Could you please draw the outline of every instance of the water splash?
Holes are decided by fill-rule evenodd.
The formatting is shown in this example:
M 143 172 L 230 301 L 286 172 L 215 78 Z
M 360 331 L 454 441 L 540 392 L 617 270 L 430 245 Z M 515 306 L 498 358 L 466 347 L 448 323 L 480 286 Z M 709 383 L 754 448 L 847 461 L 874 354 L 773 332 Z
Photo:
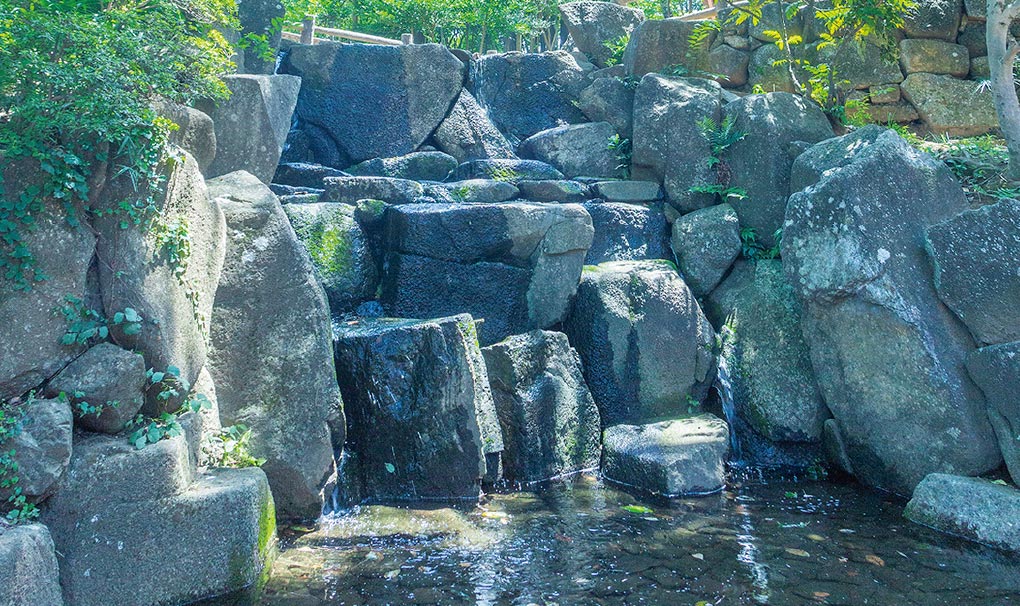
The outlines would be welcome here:
M 735 321 L 731 316 L 721 330 L 721 344 L 717 375 L 714 385 L 715 390 L 719 398 L 723 412 L 729 428 L 731 455 L 731 462 L 740 463 L 743 459 L 742 451 L 737 431 L 738 425 L 730 367 L 730 359 L 733 354 L 734 348 L 733 340 L 734 334 L 732 326 Z

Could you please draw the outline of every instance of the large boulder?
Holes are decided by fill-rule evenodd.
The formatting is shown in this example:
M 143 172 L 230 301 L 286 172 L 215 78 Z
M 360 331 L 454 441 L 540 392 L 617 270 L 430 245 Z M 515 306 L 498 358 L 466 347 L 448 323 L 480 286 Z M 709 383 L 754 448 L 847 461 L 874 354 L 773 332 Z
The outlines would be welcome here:
M 655 74 L 649 74 L 643 78 L 635 93 L 634 106 L 632 172 L 633 178 L 663 182 L 668 201 L 681 212 L 690 212 L 715 203 L 715 195 L 693 192 L 692 187 L 716 184 L 718 177 L 709 161 L 712 154 L 712 149 L 699 123 L 707 119 L 717 124 L 721 121 L 722 91 L 719 85 L 708 80 L 671 78 Z
M 961 78 L 966 77 L 970 69 L 970 56 L 967 47 L 939 40 L 923 39 L 905 39 L 900 42 L 899 61 L 904 73 L 909 74 L 921 72 L 950 75 Z
M 294 187 L 314 189 L 325 189 L 325 178 L 330 177 L 350 177 L 350 174 L 340 170 L 326 166 L 301 162 L 282 163 L 278 166 L 272 183 Z
M 614 177 L 621 176 L 620 161 L 610 146 L 610 140 L 616 133 L 614 127 L 607 122 L 596 122 L 583 124 L 567 125 L 539 132 L 523 141 L 519 146 L 518 153 L 522 158 L 538 160 L 554 166 L 568 178 L 581 176 L 596 177 Z
M 47 528 L 40 524 L 33 524 L 8 527 L 0 521 L 0 602 L 6 606 L 64 606 L 59 583 L 59 572 L 52 539 Z
M 977 475 L 995 467 L 1001 462 L 981 393 L 967 375 L 963 359 L 975 344 L 964 326 L 941 304 L 934 289 L 932 269 L 923 246 L 924 230 L 968 208 L 962 188 L 945 166 L 913 148 L 894 132 L 873 125 L 812 147 L 798 158 L 793 170 L 795 191 L 789 199 L 781 251 L 787 276 L 803 306 L 802 325 L 820 388 L 834 418 L 854 473 L 866 484 L 907 495 L 927 473 L 942 472 Z
M 914 105 L 928 128 L 934 133 L 960 137 L 975 136 L 991 132 L 998 128 L 997 116 L 990 90 L 979 82 L 957 79 L 951 76 L 922 73 L 909 74 L 901 85 L 903 96 Z
M 951 42 L 956 40 L 963 11 L 963 0 L 924 0 L 919 2 L 905 15 L 903 31 L 909 38 L 924 38 L 939 39 Z
M 96 237 L 84 224 L 74 228 L 69 222 L 63 205 L 58 199 L 43 200 L 42 212 L 34 213 L 34 223 L 31 229 L 23 225 L 18 228 L 24 246 L 31 255 L 31 267 L 21 266 L 26 270 L 23 281 L 9 275 L 10 269 L 0 274 L 0 401 L 25 394 L 56 373 L 84 349 L 78 344 L 64 345 L 63 340 L 68 325 L 54 318 L 53 311 L 70 305 L 67 298 L 86 299 L 86 277 L 96 249 Z M 5 199 L 18 200 L 29 188 L 41 186 L 42 173 L 35 164 L 3 162 L 0 158 Z
M 269 183 L 275 174 L 290 127 L 302 80 L 293 76 L 283 75 L 233 75 L 222 78 L 231 92 L 230 99 L 207 109 L 213 120 L 216 136 L 216 156 L 205 172 L 207 177 L 217 177 L 240 169 L 249 172 L 265 183 Z
M 635 89 L 620 77 L 596 78 L 590 86 L 581 91 L 578 101 L 578 105 L 586 117 L 593 122 L 609 122 L 622 139 L 631 139 L 633 135 L 634 103 Z
M 830 417 L 814 375 L 809 348 L 801 329 L 801 309 L 793 290 L 786 282 L 782 263 L 777 260 L 762 260 L 757 262 L 739 261 L 726 279 L 708 298 L 704 309 L 716 326 L 722 326 L 724 352 L 728 361 L 736 411 L 761 435 L 773 442 L 821 442 L 824 421 Z
M 585 259 L 585 265 L 595 265 L 608 261 L 619 261 L 649 259 L 671 259 L 669 247 L 669 227 L 660 206 L 606 202 L 596 200 L 583 204 L 591 217 L 594 230 L 594 237 Z
M 579 205 L 524 203 L 487 204 L 417 204 L 392 207 L 386 213 L 388 239 L 381 301 L 393 316 L 427 318 L 466 313 L 484 321 L 478 332 L 485 346 L 509 336 L 538 328 L 547 328 L 564 320 L 574 295 L 586 253 L 592 241 L 593 228 L 588 213 Z
M 336 203 L 313 203 L 309 204 L 291 204 L 283 207 L 298 239 L 306 250 L 316 270 L 316 274 L 329 301 L 331 310 L 335 313 L 351 312 L 360 303 L 374 297 L 378 282 L 378 273 L 376 261 L 369 246 L 368 238 L 356 220 L 354 206 Z
M 496 203 L 517 199 L 521 192 L 517 186 L 505 181 L 482 179 L 469 179 L 469 180 L 430 184 L 426 188 L 424 195 L 437 201 L 456 203 Z
M 600 411 L 604 426 L 685 413 L 689 395 L 696 400 L 713 380 L 715 333 L 690 290 L 669 261 L 619 261 L 586 268 L 582 276 L 574 308 L 563 328 L 584 362 L 585 377 Z
M 935 285 L 941 299 L 960 317 L 980 344 L 993 344 L 1020 340 L 1020 259 L 1020 200 L 1004 200 L 995 204 L 966 211 L 946 221 L 931 227 L 927 232 L 927 248 L 935 266 Z
M 681 18 L 645 20 L 632 33 L 624 55 L 624 63 L 628 74 L 639 77 L 677 65 L 684 66 L 690 74 L 703 70 L 708 71 L 707 56 L 710 47 L 715 38 L 715 32 L 711 33 L 703 45 L 691 44 L 691 36 L 699 25 L 705 22 L 685 20 Z
M 478 102 L 487 112 L 495 126 L 508 137 L 513 144 L 542 131 L 559 126 L 584 122 L 585 117 L 575 104 L 580 93 L 588 84 L 585 71 L 570 54 L 563 50 L 537 54 L 512 53 L 483 56 L 474 62 L 471 77 L 471 86 Z
M 252 175 L 240 172 L 209 181 L 210 195 L 217 198 L 225 214 L 230 235 L 222 277 L 216 295 L 210 338 L 209 370 L 215 382 L 220 413 L 224 425 L 244 424 L 253 432 L 249 448 L 254 456 L 267 459 L 263 467 L 273 489 L 280 514 L 285 517 L 317 517 L 321 507 L 320 490 L 334 471 L 334 446 L 343 444 L 343 435 L 330 436 L 330 425 L 344 427 L 334 421 L 343 415 L 333 362 L 330 312 L 326 297 L 317 280 L 311 259 L 295 234 L 278 199 Z
M 266 55 L 262 45 L 254 44 L 248 45 L 239 52 L 238 68 L 240 73 L 259 74 L 274 74 L 276 67 L 276 51 L 281 46 L 282 28 L 279 24 L 286 14 L 285 5 L 279 0 L 237 0 L 237 13 L 242 35 L 263 36 L 270 52 Z
M 608 67 L 612 62 L 612 52 L 606 44 L 622 39 L 628 38 L 637 26 L 645 20 L 643 11 L 614 3 L 589 0 L 582 0 L 559 5 L 559 10 L 565 25 L 578 50 L 584 53 L 599 67 Z
M 1020 400 L 1016 397 L 1020 390 L 1020 341 L 986 347 L 973 352 L 968 356 L 967 365 L 970 375 L 982 390 L 987 398 L 989 419 L 998 439 L 998 443 L 1010 474 L 1016 483 L 1020 478 Z
M 316 128 L 313 138 L 323 138 L 336 149 L 335 157 L 315 157 L 318 162 L 340 168 L 374 158 L 396 157 L 416 151 L 443 121 L 461 92 L 464 76 L 465 65 L 444 47 L 436 44 L 394 46 L 355 44 L 324 43 L 291 47 L 281 71 L 303 77 L 297 108 L 298 124 Z
M 542 180 L 538 181 L 522 181 L 517 184 L 520 197 L 529 201 L 542 202 L 580 203 L 590 198 L 590 189 L 585 185 L 577 181 L 569 180 Z
M 486 417 L 495 418 L 484 365 L 472 363 L 472 358 L 480 357 L 471 316 L 462 315 L 435 320 L 366 319 L 337 326 L 335 347 L 337 370 L 348 412 L 349 438 L 346 448 L 354 486 L 342 487 L 373 499 L 479 498 L 480 482 L 486 472 L 486 444 L 481 425 Z
M 160 102 L 155 105 L 159 114 L 175 123 L 179 128 L 170 134 L 169 142 L 189 152 L 195 159 L 201 171 L 205 173 L 215 158 L 217 149 L 215 127 L 211 117 L 207 114 L 197 109 L 174 103 Z
M 601 426 L 598 411 L 582 375 L 580 358 L 570 346 L 565 335 L 555 332 L 533 331 L 526 334 L 514 336 L 482 350 L 496 409 L 502 429 L 504 443 L 503 460 L 505 478 L 527 484 L 598 466 L 601 454 L 600 441 Z
M 142 407 L 148 385 L 144 360 L 141 355 L 126 350 L 109 343 L 101 343 L 94 346 L 70 364 L 50 381 L 46 388 L 46 396 L 56 398 L 63 394 L 70 400 L 74 412 L 76 425 L 90 431 L 115 434 L 123 430 L 136 415 Z
M 1020 552 L 1020 491 L 1013 487 L 999 485 L 984 479 L 941 474 L 931 474 L 918 486 L 904 512 L 905 517 L 914 522 L 942 532 L 1007 551 Z
M 167 185 L 156 199 L 160 228 L 146 231 L 133 226 L 124 227 L 118 215 L 105 215 L 92 222 L 100 236 L 97 253 L 101 259 L 115 259 L 117 263 L 98 263 L 98 270 L 103 306 L 109 316 L 133 308 L 142 319 L 140 326 L 127 323 L 110 327 L 114 341 L 123 348 L 143 353 L 146 366 L 162 373 L 172 366 L 178 368 L 181 383 L 193 385 L 207 360 L 207 333 L 226 248 L 226 226 L 220 205 L 210 196 L 195 160 L 186 154 L 183 162 L 167 167 Z M 126 199 L 135 199 L 140 195 L 125 176 L 110 183 L 104 193 L 110 207 Z M 180 407 L 180 397 L 161 402 L 155 397 L 157 390 L 153 390 L 143 410 L 151 416 Z M 190 252 L 182 261 L 170 262 L 172 256 L 183 255 L 185 244 Z
M 459 163 L 480 159 L 516 159 L 512 145 L 493 123 L 471 93 L 465 89 L 461 91 L 452 109 L 436 130 L 432 138 L 438 148 L 456 158 Z
M 740 254 L 742 249 L 739 220 L 736 211 L 727 203 L 692 212 L 676 219 L 673 223 L 670 243 L 679 269 L 689 287 L 697 297 L 704 297 L 715 288 Z
M 667 421 L 644 425 L 615 425 L 604 430 L 604 457 L 602 470 L 608 480 L 667 497 L 674 497 L 705 494 L 720 490 L 725 485 L 725 461 L 729 447 L 729 428 L 725 422 L 711 415 L 703 415 L 694 417 Z
M 790 192 L 790 173 L 794 160 L 802 149 L 796 142 L 816 143 L 834 136 L 830 122 L 819 106 L 796 95 L 781 92 L 762 95 L 751 95 L 727 104 L 723 110 L 724 116 L 733 120 L 734 128 L 746 136 L 732 144 L 722 156 L 732 176 L 729 183 L 731 187 L 744 190 L 747 198 L 739 202 L 735 207 L 742 228 L 755 230 L 758 241 L 768 248 L 777 243 L 776 233 L 783 225 L 787 202 Z
M 12 492 L 20 490 L 21 494 L 31 501 L 40 501 L 50 496 L 57 490 L 70 462 L 72 446 L 73 418 L 69 404 L 62 399 L 40 400 L 31 398 L 14 406 L 22 412 L 13 436 L 0 443 L 0 452 L 7 455 L 13 451 L 13 460 L 17 467 L 17 482 L 10 487 L 0 487 L 0 503 L 6 503 Z M 10 476 L 5 475 L 4 480 L 11 480 Z
M 430 151 L 432 152 L 417 152 L 394 158 L 377 158 L 363 162 L 348 168 L 346 172 L 359 176 L 367 176 L 386 177 L 416 181 L 444 181 L 459 164 L 458 159 L 442 152 Z
M 896 60 L 888 60 L 888 53 L 883 53 L 876 44 L 865 44 L 862 49 L 858 44 L 841 44 L 820 51 L 821 57 L 839 74 L 838 78 L 848 80 L 854 88 L 859 89 L 870 87 L 883 87 L 895 89 L 897 84 L 903 80 L 904 76 Z

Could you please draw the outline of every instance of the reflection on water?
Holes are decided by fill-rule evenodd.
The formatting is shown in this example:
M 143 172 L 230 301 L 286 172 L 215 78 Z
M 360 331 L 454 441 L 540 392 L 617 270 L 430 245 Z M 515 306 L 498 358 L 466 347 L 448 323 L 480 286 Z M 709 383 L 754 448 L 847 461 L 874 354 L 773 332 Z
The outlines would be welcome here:
M 418 605 L 686 605 L 799 604 L 959 606 L 1020 604 L 1020 559 L 933 533 L 901 519 L 902 504 L 857 486 L 826 483 L 768 483 L 734 480 L 729 492 L 709 497 L 668 502 L 640 499 L 586 476 L 552 484 L 537 492 L 496 495 L 482 509 L 363 507 L 324 520 L 318 531 L 285 530 L 283 551 L 264 595 L 257 602 L 238 598 L 216 602 L 217 606 L 257 604 L 267 606 Z

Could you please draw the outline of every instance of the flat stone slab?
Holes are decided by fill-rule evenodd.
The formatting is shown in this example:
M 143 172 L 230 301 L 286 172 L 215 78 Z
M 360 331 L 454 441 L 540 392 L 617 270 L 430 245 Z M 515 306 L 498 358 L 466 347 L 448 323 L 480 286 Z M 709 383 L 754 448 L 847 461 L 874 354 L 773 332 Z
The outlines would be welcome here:
M 643 425 L 619 425 L 607 428 L 603 434 L 603 472 L 608 480 L 668 497 L 705 494 L 720 490 L 725 484 L 725 461 L 729 446 L 729 428 L 725 422 L 711 415 L 702 415 L 694 417 Z
M 354 176 L 350 177 L 328 177 L 324 179 L 325 191 L 323 195 L 323 202 L 336 202 L 354 205 L 360 200 L 367 199 L 380 200 L 392 204 L 410 204 L 423 195 L 423 186 L 419 183 L 408 180 L 385 177 L 363 176 Z
M 999 485 L 983 479 L 941 474 L 930 474 L 919 484 L 905 510 L 904 514 L 907 519 L 945 533 L 1006 550 L 1020 552 L 1020 490 L 1010 486 Z
M 663 196 L 662 189 L 658 183 L 650 181 L 601 181 L 592 186 L 595 196 L 608 202 L 639 203 L 661 200 Z

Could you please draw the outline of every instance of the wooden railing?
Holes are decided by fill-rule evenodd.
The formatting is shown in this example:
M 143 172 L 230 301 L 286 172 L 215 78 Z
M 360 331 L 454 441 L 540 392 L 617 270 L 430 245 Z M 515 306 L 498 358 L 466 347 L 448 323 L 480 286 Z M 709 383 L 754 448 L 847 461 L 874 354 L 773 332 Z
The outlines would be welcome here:
M 690 21 L 710 19 L 716 18 L 720 9 L 721 8 L 725 8 L 718 3 L 716 5 L 710 8 L 682 15 L 678 18 L 685 21 Z M 726 6 L 746 6 L 749 2 L 746 0 L 741 0 L 741 1 L 726 3 Z
M 364 43 L 394 46 L 413 44 L 413 34 L 402 34 L 401 41 L 368 34 L 346 30 L 322 27 L 316 25 L 314 17 L 309 17 L 301 23 L 301 34 L 287 31 L 282 32 L 283 38 L 304 44 L 313 44 L 322 42 L 332 38 L 337 38 Z

